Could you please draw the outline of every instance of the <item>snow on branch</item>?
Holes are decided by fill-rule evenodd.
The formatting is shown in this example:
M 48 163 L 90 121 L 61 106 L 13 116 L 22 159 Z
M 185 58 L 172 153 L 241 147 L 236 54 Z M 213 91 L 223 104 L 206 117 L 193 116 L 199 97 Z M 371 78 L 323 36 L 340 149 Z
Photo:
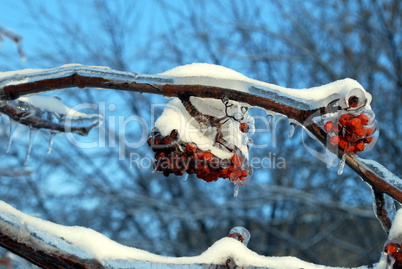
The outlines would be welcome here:
M 305 262 L 295 257 L 268 257 L 259 255 L 247 248 L 246 244 L 241 243 L 243 234 L 238 227 L 233 229 L 228 237 L 220 239 L 199 256 L 189 257 L 165 257 L 134 248 L 121 245 L 90 229 L 82 227 L 69 227 L 56 224 L 27 215 L 13 208 L 4 202 L 0 202 L 0 246 L 5 248 L 19 255 L 44 268 L 141 268 L 150 268 L 154 266 L 161 268 L 249 268 L 269 268 L 273 269 L 292 268 L 303 268 L 307 269 L 326 268 L 333 268 Z M 30 255 L 33 251 L 37 255 Z

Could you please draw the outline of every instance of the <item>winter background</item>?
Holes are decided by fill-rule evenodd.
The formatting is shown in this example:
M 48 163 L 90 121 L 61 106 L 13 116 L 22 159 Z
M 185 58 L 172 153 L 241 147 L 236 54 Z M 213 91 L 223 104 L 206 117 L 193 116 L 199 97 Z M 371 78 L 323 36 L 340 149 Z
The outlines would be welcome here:
M 268 128 L 265 113 L 254 109 L 257 130 L 251 155 L 261 161 L 261 167 L 255 168 L 252 180 L 240 189 L 239 197 L 233 198 L 233 186 L 226 179 L 209 184 L 190 175 L 186 181 L 179 177 L 154 174 L 150 165 L 154 153 L 140 139 L 148 134 L 168 99 L 162 97 L 104 90 L 66 91 L 55 92 L 67 105 L 95 104 L 97 108 L 87 113 L 103 112 L 105 124 L 87 137 L 59 135 L 55 137 L 51 153 L 47 154 L 50 134 L 41 130 L 35 138 L 28 163 L 24 165 L 29 139 L 29 129 L 20 125 L 14 132 L 10 151 L 6 154 L 10 123 L 5 117 L 0 124 L 0 181 L 0 196 L 3 201 L 26 213 L 63 225 L 77 225 L 91 228 L 122 244 L 168 256 L 198 255 L 229 232 L 233 226 L 245 226 L 252 235 L 248 248 L 259 254 L 269 256 L 294 256 L 309 262 L 334 266 L 353 266 L 368 265 L 378 262 L 386 236 L 372 211 L 372 201 L 370 188 L 347 168 L 340 177 L 335 166 L 330 168 L 307 152 L 305 146 L 323 150 L 298 127 L 292 139 L 288 138 L 289 122 L 279 117 Z M 379 141 L 374 149 L 361 153 L 363 157 L 379 161 L 396 174 L 402 175 L 399 163 L 402 89 L 401 18 L 402 5 L 397 1 L 287 1 L 106 1 L 20 1 L 2 0 L 0 4 L 0 25 L 11 29 L 23 37 L 22 45 L 28 59 L 24 63 L 19 57 L 15 44 L 6 38 L 0 48 L 0 72 L 29 68 L 50 68 L 69 63 L 107 66 L 114 69 L 150 74 L 162 72 L 176 66 L 196 62 L 204 62 L 222 65 L 240 72 L 249 77 L 287 87 L 306 88 L 348 77 L 358 80 L 373 96 L 372 107 L 380 124 L 381 132 Z M 121 122 L 133 115 L 137 118 L 125 125 Z M 130 153 L 135 153 L 138 161 L 130 162 Z

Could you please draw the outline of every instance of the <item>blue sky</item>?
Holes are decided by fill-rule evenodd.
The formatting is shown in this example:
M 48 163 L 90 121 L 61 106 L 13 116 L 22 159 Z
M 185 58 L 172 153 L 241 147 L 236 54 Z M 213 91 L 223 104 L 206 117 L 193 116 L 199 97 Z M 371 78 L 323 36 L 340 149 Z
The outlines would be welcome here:
M 16 46 L 9 40 L 4 40 L 3 44 L 0 48 L 0 53 L 8 56 L 7 58 L 10 64 L 7 65 L 8 70 L 14 69 L 33 68 L 48 68 L 53 66 L 46 66 L 47 61 L 34 61 L 33 57 L 37 52 L 38 47 L 46 47 L 50 50 L 55 50 L 56 44 L 48 43 L 50 39 L 46 34 L 39 24 L 45 22 L 44 27 L 48 27 L 56 31 L 55 25 L 48 25 L 48 20 L 43 20 L 39 17 L 34 18 L 30 10 L 38 9 L 42 9 L 57 20 L 64 20 L 67 24 L 70 21 L 78 22 L 79 28 L 90 33 L 96 38 L 101 39 L 100 33 L 97 32 L 98 20 L 94 17 L 92 5 L 93 1 L 81 1 L 77 0 L 65 1 L 43 0 L 38 1 L 10 0 L 2 0 L 0 3 L 0 25 L 10 29 L 17 33 L 23 37 L 22 45 L 27 56 L 27 61 L 23 63 L 19 61 Z M 166 31 L 165 22 L 162 18 L 160 8 L 155 1 L 126 1 L 114 1 L 111 7 L 123 13 L 132 13 L 140 19 L 138 23 L 139 27 L 135 31 L 139 41 L 145 40 L 149 31 L 155 32 L 162 31 Z M 131 68 L 135 69 L 139 68 L 142 69 L 141 63 L 137 61 L 133 61 Z M 59 50 L 64 44 L 66 49 L 71 49 L 72 44 L 68 43 L 64 43 L 57 44 Z M 128 9 L 134 3 L 135 10 Z M 63 33 L 59 33 L 61 41 L 63 38 Z M 91 64 L 87 63 L 80 61 L 81 64 Z M 106 1 L 108 5 L 112 1 Z

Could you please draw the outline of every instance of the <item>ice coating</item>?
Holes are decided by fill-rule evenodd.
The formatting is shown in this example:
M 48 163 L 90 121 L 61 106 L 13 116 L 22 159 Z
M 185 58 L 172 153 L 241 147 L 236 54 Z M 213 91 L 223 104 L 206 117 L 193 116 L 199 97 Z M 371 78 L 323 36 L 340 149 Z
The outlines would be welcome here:
M 272 84 L 249 78 L 240 73 L 226 67 L 204 63 L 194 63 L 188 65 L 180 66 L 159 74 L 159 76 L 170 77 L 174 79 L 174 84 L 189 85 L 193 85 L 197 84 L 209 86 L 213 86 L 232 89 L 251 93 L 274 99 L 304 110 L 325 107 L 332 102 L 338 100 L 341 108 L 348 108 L 347 100 L 353 95 L 358 95 L 362 100 L 362 106 L 366 109 L 371 109 L 370 105 L 372 98 L 370 94 L 355 80 L 348 78 L 336 81 L 322 86 L 303 89 L 297 89 L 287 88 Z
M 35 107 L 43 109 L 53 113 L 57 113 L 63 115 L 67 115 L 77 117 L 84 117 L 88 116 L 88 114 L 82 113 L 68 107 L 62 102 L 60 98 L 53 96 L 45 96 L 33 95 L 31 96 L 24 96 L 17 99 L 17 100 L 30 104 Z
M 402 191 L 402 182 L 400 178 L 391 172 L 382 165 L 379 163 L 373 160 L 364 159 L 360 157 L 356 156 L 360 163 L 365 165 L 370 171 L 375 172 L 376 176 L 377 176 L 386 181 L 389 185 L 393 186 L 399 190 Z

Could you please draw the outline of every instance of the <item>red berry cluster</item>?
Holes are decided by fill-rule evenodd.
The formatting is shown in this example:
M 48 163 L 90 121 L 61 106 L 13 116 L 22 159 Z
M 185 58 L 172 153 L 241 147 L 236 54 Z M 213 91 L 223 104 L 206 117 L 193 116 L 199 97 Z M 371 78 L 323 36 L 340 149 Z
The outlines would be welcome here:
M 387 263 L 390 264 L 391 262 L 391 256 L 394 260 L 393 267 L 391 268 L 396 269 L 402 269 L 402 252 L 401 245 L 396 243 L 389 243 L 385 246 L 384 251 L 388 256 L 387 259 Z
M 243 169 L 243 158 L 239 153 L 235 152 L 230 159 L 221 159 L 213 154 L 209 151 L 204 151 L 198 148 L 196 144 L 192 143 L 187 143 L 180 141 L 178 133 L 176 130 L 172 130 L 170 135 L 162 136 L 158 130 L 153 130 L 149 139 L 147 140 L 149 145 L 155 153 L 155 165 L 156 171 L 161 171 L 166 177 L 170 174 L 181 175 L 185 173 L 194 174 L 199 178 L 209 182 L 217 181 L 220 178 L 227 178 L 233 182 L 244 182 L 248 174 L 248 169 Z
M 368 116 L 364 113 L 362 114 L 356 115 L 352 113 L 347 113 L 340 116 L 337 122 L 331 121 L 326 122 L 323 128 L 326 132 L 330 134 L 330 144 L 333 146 L 337 146 L 341 149 L 346 153 L 356 153 L 365 150 L 367 144 L 369 144 L 373 141 L 375 129 L 369 126 L 370 121 Z

